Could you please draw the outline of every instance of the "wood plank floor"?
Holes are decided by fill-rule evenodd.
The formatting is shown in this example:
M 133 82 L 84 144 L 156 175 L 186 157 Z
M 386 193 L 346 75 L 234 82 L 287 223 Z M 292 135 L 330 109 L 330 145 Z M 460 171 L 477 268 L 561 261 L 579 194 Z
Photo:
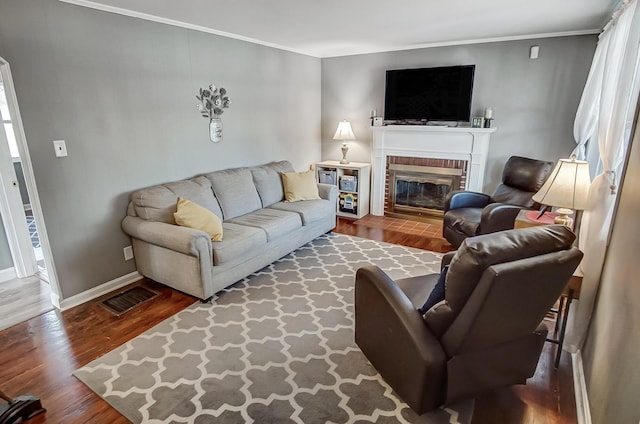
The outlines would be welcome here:
M 47 412 L 32 419 L 29 423 L 128 423 L 126 419 L 71 375 L 74 370 L 133 338 L 193 303 L 196 299 L 148 280 L 139 282 L 160 293 L 159 297 L 119 317 L 113 315 L 98 305 L 96 300 L 64 312 L 51 311 L 0 332 L 0 388 L 13 397 L 28 392 L 40 397 Z M 559 370 L 553 370 L 553 349 L 547 344 L 535 375 L 527 385 L 498 390 L 477 398 L 473 424 L 576 423 L 576 417 L 570 359 L 568 354 L 563 355 Z M 367 226 L 345 219 L 340 219 L 335 232 L 440 252 L 452 251 L 451 246 L 437 235 L 429 236 L 413 234 L 392 228 L 383 219 L 377 227 L 368 222 Z
M 131 339 L 195 302 L 194 298 L 148 280 L 144 280 L 140 283 L 160 293 L 158 297 L 118 317 L 98 305 L 96 300 L 60 313 L 56 310 L 49 312 L 0 332 L 0 388 L 11 396 L 30 393 L 40 398 L 47 412 L 32 419 L 29 423 L 90 423 L 94 424 L 129 423 L 126 419 L 71 374 L 76 369 Z
M 53 309 L 50 297 L 51 290 L 48 284 L 35 277 L 21 278 L 17 278 L 0 283 L 0 330 L 8 328 L 16 324 L 40 315 Z

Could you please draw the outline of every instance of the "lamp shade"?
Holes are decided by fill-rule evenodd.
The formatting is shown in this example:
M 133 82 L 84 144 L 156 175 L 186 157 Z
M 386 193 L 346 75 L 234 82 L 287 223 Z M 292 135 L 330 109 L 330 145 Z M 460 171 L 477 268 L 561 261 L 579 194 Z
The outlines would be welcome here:
M 344 120 L 339 123 L 336 132 L 333 138 L 335 140 L 355 140 L 355 137 L 351 127 L 350 122 Z
M 570 159 L 560 159 L 557 163 L 551 174 L 539 191 L 531 199 L 541 204 L 556 207 L 577 210 L 584 210 L 587 206 L 587 198 L 591 182 L 589 172 L 589 167 L 588 162 L 576 160 L 575 156 Z

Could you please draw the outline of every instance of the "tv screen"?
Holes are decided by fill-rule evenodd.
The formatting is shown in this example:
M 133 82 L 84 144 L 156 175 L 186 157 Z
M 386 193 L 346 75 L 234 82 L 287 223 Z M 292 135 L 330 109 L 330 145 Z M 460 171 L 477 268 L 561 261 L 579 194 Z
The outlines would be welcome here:
M 413 69 L 393 70 L 387 70 L 386 75 L 385 108 L 385 120 L 390 121 L 469 121 L 470 117 L 473 84 L 475 65 L 467 65 L 465 66 L 455 66 Z

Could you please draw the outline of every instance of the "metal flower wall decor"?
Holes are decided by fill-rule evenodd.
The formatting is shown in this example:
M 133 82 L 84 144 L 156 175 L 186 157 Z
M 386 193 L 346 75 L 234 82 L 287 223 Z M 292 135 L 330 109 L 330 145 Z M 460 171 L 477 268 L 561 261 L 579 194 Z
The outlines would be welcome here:
M 196 106 L 201 115 L 210 120 L 209 128 L 210 132 L 210 138 L 212 142 L 218 142 L 222 141 L 222 121 L 220 116 L 224 111 L 227 108 L 231 105 L 231 101 L 227 94 L 226 89 L 211 84 L 208 89 L 199 88 L 199 94 L 195 96 L 199 101 Z

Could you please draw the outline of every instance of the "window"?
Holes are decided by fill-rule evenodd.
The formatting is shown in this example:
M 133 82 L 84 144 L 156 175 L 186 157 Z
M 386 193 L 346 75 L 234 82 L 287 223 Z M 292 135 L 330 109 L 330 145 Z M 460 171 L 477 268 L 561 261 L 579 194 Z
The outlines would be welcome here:
M 12 158 L 19 158 L 19 153 L 10 114 L 9 111 L 7 99 L 5 93 L 5 88 L 0 78 L 0 115 L 2 116 L 2 120 L 7 139 L 8 139 L 9 148 Z

